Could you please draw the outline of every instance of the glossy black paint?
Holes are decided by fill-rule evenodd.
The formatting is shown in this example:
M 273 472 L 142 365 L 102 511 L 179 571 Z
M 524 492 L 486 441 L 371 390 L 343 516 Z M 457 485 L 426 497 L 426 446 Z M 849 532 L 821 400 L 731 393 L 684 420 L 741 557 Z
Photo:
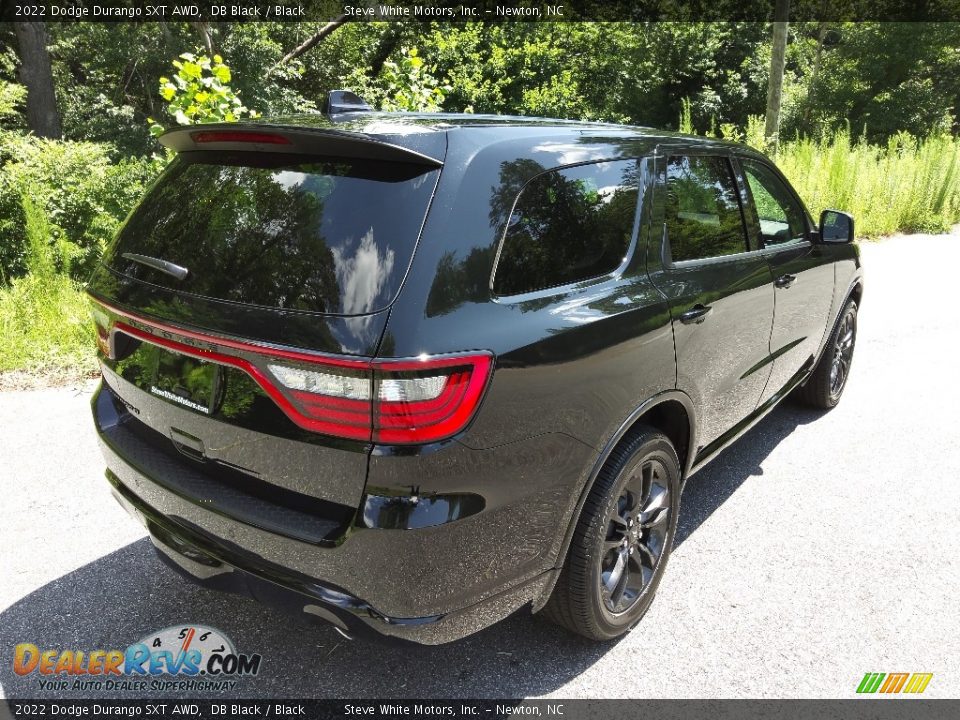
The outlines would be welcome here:
M 352 153 L 380 142 L 422 153 L 443 164 L 427 217 L 396 299 L 380 312 L 355 317 L 271 309 L 186 296 L 101 267 L 90 282 L 91 296 L 145 319 L 228 337 L 326 353 L 400 358 L 481 350 L 494 353 L 497 365 L 474 421 L 458 437 L 428 446 L 387 446 L 329 438 L 298 429 L 239 369 L 225 368 L 226 387 L 238 389 L 235 403 L 208 416 L 149 394 L 123 360 L 103 358 L 104 382 L 92 404 L 112 483 L 122 503 L 147 522 L 156 543 L 184 571 L 201 578 L 237 573 L 281 586 L 291 606 L 352 632 L 361 626 L 424 643 L 447 642 L 484 627 L 526 604 L 541 608 L 561 567 L 577 515 L 603 462 L 635 423 L 653 424 L 672 437 L 687 478 L 780 401 L 812 368 L 846 298 L 862 294 L 862 272 L 856 245 L 821 242 L 810 221 L 807 240 L 785 248 L 762 248 L 738 159 L 770 162 L 757 152 L 732 144 L 629 127 L 501 117 L 351 113 L 335 118 L 272 120 L 269 127 L 300 125 L 325 149 L 347 136 Z M 628 251 L 617 270 L 597 278 L 518 295 L 499 296 L 492 290 L 494 263 L 516 195 L 529 180 L 551 168 L 623 159 L 637 162 L 638 202 Z M 744 253 L 708 260 L 672 263 L 664 231 L 664 157 L 703 154 L 725 158 L 734 173 L 747 230 Z M 176 490 L 168 476 L 180 466 L 207 475 L 215 464 L 243 477 L 252 505 L 230 511 L 217 496 L 204 503 Z M 284 533 L 268 526 L 270 487 L 309 499 L 302 531 Z M 150 453 L 166 452 L 171 470 L 155 457 L 137 462 L 134 442 L 114 428 L 136 429 L 140 424 L 154 433 Z M 336 531 L 315 542 L 306 533 L 320 521 L 334 523 Z M 202 447 L 201 457 L 189 456 L 194 440 Z

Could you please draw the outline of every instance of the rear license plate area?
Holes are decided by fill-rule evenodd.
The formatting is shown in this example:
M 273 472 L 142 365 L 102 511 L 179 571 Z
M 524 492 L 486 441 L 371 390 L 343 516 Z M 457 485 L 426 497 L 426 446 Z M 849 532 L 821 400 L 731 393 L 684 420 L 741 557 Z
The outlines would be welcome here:
M 208 415 L 212 413 L 219 388 L 220 378 L 219 366 L 211 363 L 154 346 L 151 350 L 156 353 L 153 365 L 155 369 L 149 389 L 150 393 L 173 403 Z

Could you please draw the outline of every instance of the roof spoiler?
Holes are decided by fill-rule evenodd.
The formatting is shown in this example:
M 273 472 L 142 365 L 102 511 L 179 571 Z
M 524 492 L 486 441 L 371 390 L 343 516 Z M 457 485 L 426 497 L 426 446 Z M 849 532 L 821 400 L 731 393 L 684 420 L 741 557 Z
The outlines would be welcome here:
M 441 167 L 444 160 L 362 133 L 329 129 L 258 123 L 221 123 L 196 125 L 171 129 L 158 138 L 162 145 L 177 152 L 206 151 L 242 151 L 307 154 L 382 161 L 394 161 L 420 164 L 432 167 Z

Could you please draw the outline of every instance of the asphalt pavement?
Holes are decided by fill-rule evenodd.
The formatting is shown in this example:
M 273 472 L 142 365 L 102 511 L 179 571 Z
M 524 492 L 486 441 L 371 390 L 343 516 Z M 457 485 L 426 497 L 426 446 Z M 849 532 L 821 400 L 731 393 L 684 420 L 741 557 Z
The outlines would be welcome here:
M 246 599 L 203 590 L 180 579 L 157 559 L 143 531 L 110 497 L 87 408 L 93 386 L 0 393 L 0 694 L 7 697 L 110 697 L 117 692 L 39 690 L 36 675 L 21 677 L 12 672 L 13 646 L 29 641 L 43 648 L 121 649 L 150 632 L 185 622 L 220 628 L 242 652 L 262 654 L 261 673 L 222 695 L 250 697 L 676 697 L 852 697 L 865 672 L 933 672 L 925 697 L 960 697 L 960 384 L 960 323 L 953 280 L 960 265 L 960 232 L 950 236 L 901 236 L 863 246 L 867 283 L 852 374 L 841 406 L 825 414 L 784 404 L 694 478 L 684 494 L 678 541 L 655 603 L 642 623 L 622 641 L 601 646 L 582 641 L 529 614 L 519 614 L 463 641 L 439 647 L 394 647 L 344 639 L 329 628 L 312 626 Z

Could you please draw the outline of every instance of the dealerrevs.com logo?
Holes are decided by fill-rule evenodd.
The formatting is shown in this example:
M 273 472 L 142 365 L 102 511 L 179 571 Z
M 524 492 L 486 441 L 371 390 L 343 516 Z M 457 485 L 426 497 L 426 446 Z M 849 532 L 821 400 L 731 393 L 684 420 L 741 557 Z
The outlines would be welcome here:
M 260 671 L 262 655 L 238 653 L 229 637 L 216 629 L 197 625 L 170 626 L 149 635 L 123 649 L 101 649 L 87 650 L 54 648 L 45 650 L 32 643 L 20 643 L 14 648 L 13 669 L 16 674 L 22 676 L 37 675 L 39 690 L 168 691 L 199 690 L 230 690 L 236 687 L 238 678 L 254 676 Z

